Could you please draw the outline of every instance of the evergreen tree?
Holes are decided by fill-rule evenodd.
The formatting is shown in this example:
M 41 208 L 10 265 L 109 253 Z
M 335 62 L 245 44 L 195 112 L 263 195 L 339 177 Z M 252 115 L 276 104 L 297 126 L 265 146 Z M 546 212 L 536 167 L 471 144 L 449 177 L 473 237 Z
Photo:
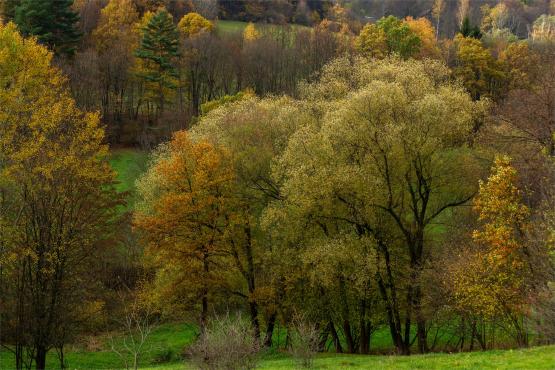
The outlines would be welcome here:
M 472 25 L 469 18 L 465 17 L 463 20 L 461 27 L 459 31 L 464 37 L 470 37 L 478 39 L 480 39 L 482 36 L 481 32 L 478 26 Z
M 74 55 L 76 46 L 81 36 L 76 27 L 79 18 L 76 12 L 72 8 L 73 0 L 21 0 L 20 4 L 15 9 L 15 22 L 23 34 L 36 36 L 39 42 L 46 45 L 57 54 Z
M 136 50 L 135 55 L 143 61 L 143 65 L 137 76 L 145 80 L 147 90 L 157 106 L 159 113 L 163 112 L 168 90 L 173 90 L 177 87 L 176 84 L 177 71 L 173 59 L 179 55 L 178 46 L 179 34 L 172 17 L 166 10 L 159 10 L 151 19 L 143 29 L 143 36 L 138 49 Z

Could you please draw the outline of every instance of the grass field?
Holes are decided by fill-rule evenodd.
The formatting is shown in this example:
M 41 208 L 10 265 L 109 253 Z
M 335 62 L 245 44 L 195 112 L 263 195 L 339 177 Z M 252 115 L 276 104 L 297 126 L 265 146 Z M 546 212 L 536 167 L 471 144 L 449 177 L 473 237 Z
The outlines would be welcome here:
M 242 33 L 244 29 L 247 25 L 248 24 L 247 22 L 235 21 L 229 21 L 221 20 L 216 23 L 216 32 L 221 33 L 229 33 L 240 32 Z
M 409 357 L 374 355 L 340 355 L 332 353 L 319 354 L 314 362 L 314 368 L 319 369 L 492 369 L 555 369 L 555 346 L 546 346 L 527 349 L 449 354 L 414 355 Z M 194 325 L 174 323 L 161 325 L 150 336 L 140 363 L 142 369 L 193 369 L 188 363 L 180 360 L 184 347 L 193 342 L 197 334 Z M 123 361 L 110 348 L 112 342 L 120 349 L 122 342 L 122 336 L 114 335 L 113 339 L 108 334 L 83 340 L 80 344 L 69 347 L 66 353 L 67 363 L 70 369 L 117 369 L 123 367 Z M 260 369 L 299 369 L 297 362 L 280 348 L 261 355 Z M 13 369 L 13 356 L 4 350 L 0 355 L 0 369 Z M 51 352 L 48 357 L 49 368 L 56 368 L 57 360 L 55 353 Z M 384 339 L 378 337 L 372 339 L 378 342 Z
M 247 22 L 221 20 L 216 23 L 216 32 L 220 34 L 231 33 L 242 33 L 247 25 Z M 285 26 L 279 25 L 258 23 L 254 25 L 258 30 L 262 32 L 267 31 L 277 30 Z M 286 26 L 288 26 L 295 30 L 301 29 L 305 29 L 308 27 L 294 24 L 290 24 Z

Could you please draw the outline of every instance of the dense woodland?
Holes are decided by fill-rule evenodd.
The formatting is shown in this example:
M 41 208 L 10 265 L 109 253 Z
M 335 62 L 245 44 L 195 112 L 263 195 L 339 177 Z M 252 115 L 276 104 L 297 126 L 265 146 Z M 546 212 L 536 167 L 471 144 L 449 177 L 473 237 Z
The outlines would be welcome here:
M 389 352 L 401 355 L 439 351 L 468 351 L 555 343 L 555 2 L 545 0 L 277 1 L 174 0 L 2 0 L 0 12 L 0 346 L 14 356 L 16 369 L 65 367 L 64 348 L 86 336 L 121 330 L 132 339 L 124 367 L 138 367 L 142 343 L 157 322 L 190 322 L 198 329 L 198 339 L 183 355 L 202 369 L 253 368 L 253 355 L 274 346 L 278 328 L 285 329 L 285 346 L 301 357 L 312 351 L 373 354 L 372 335 L 385 331 L 393 343 Z M 123 147 L 150 153 L 147 168 L 132 188 L 123 190 L 109 161 L 112 150 Z M 223 366 L 216 334 L 241 357 Z M 45 363 L 49 351 L 58 353 L 58 364 Z

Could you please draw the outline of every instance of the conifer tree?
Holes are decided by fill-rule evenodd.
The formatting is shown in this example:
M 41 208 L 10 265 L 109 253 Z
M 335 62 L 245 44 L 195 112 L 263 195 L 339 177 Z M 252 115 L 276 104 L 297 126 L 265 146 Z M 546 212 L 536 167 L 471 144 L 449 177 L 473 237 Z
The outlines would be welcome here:
M 21 2 L 15 9 L 15 22 L 23 34 L 29 36 L 36 36 L 39 42 L 46 45 L 58 55 L 64 54 L 70 56 L 75 53 L 76 46 L 81 36 L 76 27 L 79 18 L 76 12 L 71 8 L 74 0 L 21 0 Z
M 167 11 L 162 9 L 157 12 L 143 29 L 143 33 L 139 48 L 136 50 L 135 55 L 144 61 L 144 67 L 141 71 L 137 73 L 139 77 L 145 80 L 147 90 L 157 106 L 159 113 L 163 112 L 168 90 L 173 90 L 177 87 L 175 79 L 178 75 L 173 59 L 179 55 L 178 46 L 179 34 L 171 16 Z
M 461 25 L 459 32 L 465 37 L 471 37 L 473 38 L 480 39 L 482 36 L 480 29 L 476 26 L 471 24 L 469 18 L 465 17 Z

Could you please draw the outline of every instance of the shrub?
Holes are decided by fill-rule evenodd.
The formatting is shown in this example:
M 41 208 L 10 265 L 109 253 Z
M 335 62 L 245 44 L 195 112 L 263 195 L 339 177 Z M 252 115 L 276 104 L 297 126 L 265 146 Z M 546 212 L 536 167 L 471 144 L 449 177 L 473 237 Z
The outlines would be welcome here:
M 200 336 L 197 342 L 190 347 L 187 352 L 193 365 L 200 369 L 213 370 L 254 369 L 258 361 L 258 352 L 260 349 L 259 341 L 255 338 L 250 322 L 239 315 L 231 318 L 229 314 L 223 317 L 214 319 L 209 325 L 205 333 Z
M 303 315 L 297 315 L 293 320 L 293 325 L 291 335 L 291 346 L 290 353 L 297 361 L 300 366 L 306 368 L 312 367 L 315 354 L 318 350 L 319 340 L 319 332 L 316 325 L 304 319 Z

